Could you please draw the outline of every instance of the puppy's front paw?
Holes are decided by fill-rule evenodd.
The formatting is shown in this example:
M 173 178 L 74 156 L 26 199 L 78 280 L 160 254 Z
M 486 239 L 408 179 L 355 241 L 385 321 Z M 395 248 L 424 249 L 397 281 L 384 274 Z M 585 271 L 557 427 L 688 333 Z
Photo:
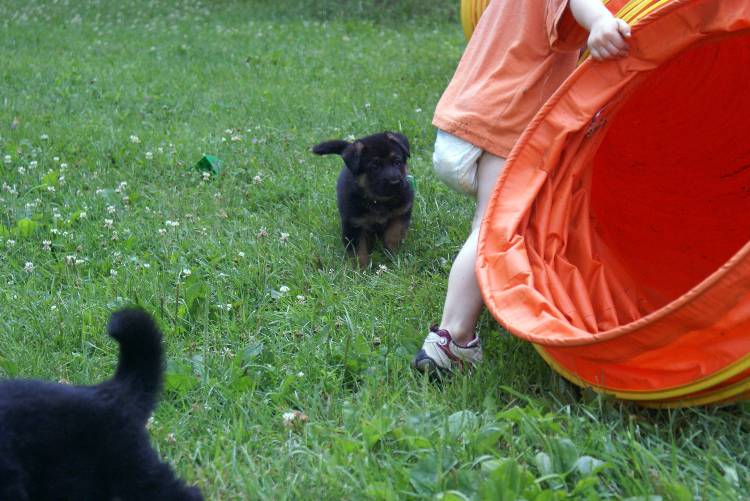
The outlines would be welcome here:
M 386 229 L 383 237 L 385 246 L 390 252 L 395 254 L 405 238 L 410 222 L 408 219 L 399 219 L 389 223 Z

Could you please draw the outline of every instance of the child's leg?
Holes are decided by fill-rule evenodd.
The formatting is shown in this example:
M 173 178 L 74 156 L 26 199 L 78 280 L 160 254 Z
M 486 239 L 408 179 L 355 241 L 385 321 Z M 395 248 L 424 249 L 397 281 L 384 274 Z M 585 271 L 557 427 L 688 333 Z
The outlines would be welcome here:
M 493 155 L 485 152 L 480 159 L 477 168 L 477 205 L 472 224 L 471 232 L 453 263 L 449 277 L 447 291 L 440 328 L 448 331 L 455 342 L 459 344 L 465 344 L 473 339 L 475 326 L 483 306 L 483 302 L 476 277 L 475 268 L 479 230 L 481 222 L 497 179 L 505 164 L 505 159 Z
M 482 154 L 477 165 L 462 161 L 467 157 L 459 155 L 457 163 L 449 162 L 449 157 L 437 154 L 442 151 L 436 142 L 436 169 L 441 171 L 444 166 L 447 173 L 462 173 L 458 177 L 451 175 L 450 178 L 474 179 L 472 183 L 459 183 L 461 188 L 472 185 L 476 188 L 477 204 L 470 234 L 453 263 L 449 277 L 448 286 L 441 324 L 430 328 L 421 348 L 410 363 L 415 370 L 433 375 L 452 371 L 456 367 L 472 366 L 482 360 L 481 342 L 474 334 L 476 323 L 482 310 L 483 304 L 475 273 L 475 268 L 479 228 L 496 181 L 505 164 L 505 159 L 486 153 Z

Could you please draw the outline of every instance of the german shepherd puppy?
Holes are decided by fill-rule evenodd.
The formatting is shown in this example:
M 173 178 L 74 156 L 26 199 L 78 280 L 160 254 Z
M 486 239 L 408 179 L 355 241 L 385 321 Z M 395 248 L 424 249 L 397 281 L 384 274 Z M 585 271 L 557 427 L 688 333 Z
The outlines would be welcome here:
M 9 380 L 0 382 L 0 500 L 174 500 L 203 500 L 197 487 L 189 487 L 176 477 L 169 465 L 162 463 L 151 446 L 145 425 L 156 403 L 163 377 L 163 358 L 160 332 L 147 313 L 137 309 L 127 309 L 112 314 L 107 331 L 120 345 L 119 361 L 113 378 L 94 386 L 73 386 L 33 380 Z
M 392 132 L 383 132 L 361 138 L 351 142 L 340 140 L 327 141 L 314 146 L 312 150 L 317 155 L 337 154 L 342 156 L 345 165 L 340 172 L 336 186 L 337 203 L 341 221 L 342 240 L 347 251 L 356 256 L 360 267 L 364 268 L 368 265 L 375 239 L 381 240 L 388 251 L 395 253 L 406 235 L 411 219 L 414 191 L 407 179 L 407 161 L 410 155 L 409 140 L 401 134 Z

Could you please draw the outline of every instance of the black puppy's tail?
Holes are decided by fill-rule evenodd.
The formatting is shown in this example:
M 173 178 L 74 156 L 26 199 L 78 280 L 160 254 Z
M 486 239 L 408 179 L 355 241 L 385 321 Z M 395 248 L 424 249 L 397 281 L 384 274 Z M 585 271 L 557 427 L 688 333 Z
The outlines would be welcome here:
M 134 406 L 135 413 L 145 422 L 155 406 L 157 397 L 163 383 L 163 361 L 162 334 L 151 317 L 143 309 L 129 308 L 112 313 L 108 326 L 108 334 L 120 344 L 119 360 L 112 384 L 125 399 L 125 403 Z
M 341 155 L 346 148 L 352 144 L 348 142 L 343 140 L 331 140 L 315 145 L 312 149 L 313 153 L 318 155 L 337 154 Z

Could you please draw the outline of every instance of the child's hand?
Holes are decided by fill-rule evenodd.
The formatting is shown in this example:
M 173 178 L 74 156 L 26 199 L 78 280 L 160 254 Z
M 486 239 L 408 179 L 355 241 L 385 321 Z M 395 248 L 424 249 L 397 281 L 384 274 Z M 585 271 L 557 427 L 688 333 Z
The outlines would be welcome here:
M 625 40 L 630 37 L 631 31 L 630 26 L 624 21 L 613 16 L 610 15 L 606 16 L 601 16 L 592 24 L 588 40 L 588 47 L 594 60 L 600 60 L 621 58 L 627 56 L 629 47 L 628 42 Z

